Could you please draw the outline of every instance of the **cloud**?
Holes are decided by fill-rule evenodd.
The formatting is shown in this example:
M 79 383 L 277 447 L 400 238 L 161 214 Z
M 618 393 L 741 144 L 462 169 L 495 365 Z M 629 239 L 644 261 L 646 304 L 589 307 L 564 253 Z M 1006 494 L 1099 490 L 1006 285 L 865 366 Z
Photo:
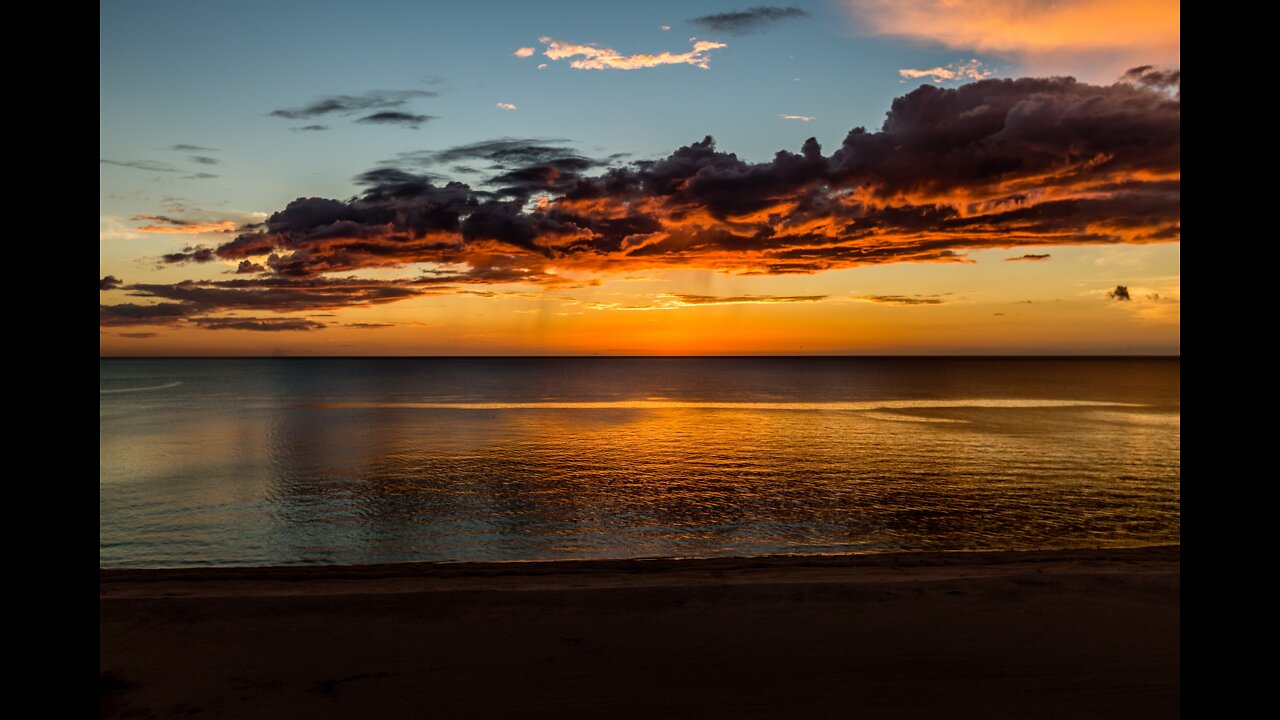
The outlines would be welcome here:
M 219 149 L 215 148 L 201 146 L 190 144 L 176 144 L 169 147 L 170 150 L 181 152 L 219 152 Z
M 779 114 L 779 118 L 780 117 L 784 119 L 795 120 L 799 120 L 805 122 L 809 122 L 817 118 L 813 116 L 809 116 L 788 114 Z
M 934 0 L 842 0 L 860 30 L 870 34 L 894 36 L 956 49 L 997 54 L 1017 59 L 1039 71 L 1062 72 L 1064 66 L 1079 70 L 1124 67 L 1143 62 L 1178 63 L 1180 54 L 1180 5 L 1178 0 L 965 0 L 941 2 Z
M 972 59 L 967 62 L 961 63 L 954 63 L 929 69 L 917 69 L 905 68 L 898 71 L 899 75 L 905 79 L 931 78 L 935 83 L 958 82 L 981 80 L 991 76 L 995 73 L 976 59 Z
M 549 67 L 547 63 L 540 63 L 537 67 L 537 69 L 541 70 L 545 69 Z
M 313 124 L 304 126 L 290 128 L 291 131 L 298 132 L 310 132 L 325 131 L 329 129 L 326 125 Z
M 403 125 L 409 128 L 416 129 L 422 124 L 436 118 L 436 116 L 414 114 L 395 111 L 383 111 L 360 118 L 355 122 L 378 124 L 396 124 Z
M 687 294 L 663 293 L 656 296 L 656 302 L 651 303 L 626 305 L 619 303 L 591 302 L 584 303 L 584 307 L 591 310 L 646 311 L 665 311 L 691 307 L 753 304 L 785 304 L 819 302 L 829 299 L 828 295 L 781 296 L 767 295 L 719 296 Z
M 248 260 L 242 260 L 237 267 L 235 274 L 250 274 L 266 272 L 267 269 L 262 265 Z
M 500 109 L 509 111 L 517 109 L 517 105 L 511 103 L 503 102 L 496 103 L 496 107 Z
M 161 325 L 171 325 L 176 323 L 188 314 L 190 308 L 181 303 L 162 303 L 147 305 L 125 303 L 114 305 L 100 305 L 100 326 Z
M 662 25 L 658 28 L 664 32 L 670 31 L 671 30 L 671 26 L 667 25 Z
M 491 169 L 508 168 L 531 163 L 541 163 L 564 157 L 583 157 L 572 148 L 564 144 L 567 140 L 559 138 L 513 138 L 507 137 L 454 146 L 443 150 L 402 153 L 394 162 L 413 165 L 430 166 L 470 161 L 483 161 L 489 163 Z
M 567 146 L 564 139 L 528 138 L 500 138 L 434 151 L 417 151 L 401 153 L 378 168 L 363 173 L 356 178 L 362 184 L 382 187 L 387 191 L 403 194 L 413 188 L 421 188 L 446 177 L 433 170 L 442 166 L 480 177 L 479 184 L 494 189 L 490 190 L 467 190 L 474 199 L 503 199 L 525 202 L 535 193 L 559 193 L 571 188 L 590 170 L 606 165 L 609 159 L 590 158 Z
M 915 295 L 911 296 L 895 295 L 867 295 L 855 297 L 856 300 L 877 304 L 904 305 L 937 305 L 947 302 L 942 295 Z
M 786 7 L 758 6 L 746 10 L 720 13 L 703 16 L 690 20 L 691 23 L 712 31 L 735 35 L 742 35 L 765 30 L 784 20 L 806 17 L 809 13 L 797 7 Z
M 330 115 L 349 115 L 360 111 L 392 109 L 402 107 L 413 99 L 438 96 L 437 92 L 421 90 L 378 90 L 359 95 L 339 95 L 320 98 L 304 106 L 274 110 L 268 115 L 289 119 L 308 119 Z
M 194 155 L 189 157 L 191 161 L 199 164 L 210 165 L 220 164 L 220 160 L 216 158 L 205 156 Z
M 157 336 L 158 334 L 154 332 L 122 332 L 117 334 L 117 336 L 132 339 L 149 339 Z
M 967 250 L 1177 242 L 1180 237 L 1180 99 L 1131 82 L 1098 87 L 1062 77 L 980 81 L 952 89 L 923 86 L 894 101 L 880 130 L 853 129 L 829 155 L 810 137 L 796 153 L 780 150 L 767 162 L 751 162 L 718 149 L 710 137 L 675 150 L 664 158 L 614 165 L 576 153 L 560 139 L 502 138 L 439 150 L 405 153 L 361 178 L 366 191 L 348 201 L 304 196 L 213 249 L 216 258 L 261 268 L 262 277 L 125 287 L 133 295 L 219 310 L 256 309 L 289 312 L 374 304 L 509 282 L 555 288 L 602 272 L 630 276 L 663 269 L 705 268 L 736 275 L 810 274 L 833 269 L 902 262 L 967 262 Z M 422 274 L 405 280 L 337 279 L 335 274 L 409 267 Z M 478 187 L 433 176 L 461 163 L 490 173 Z M 923 305 L 931 297 L 865 296 Z
M 828 295 L 777 296 L 767 295 L 727 296 L 716 296 L 685 294 L 670 294 L 662 296 L 672 298 L 682 305 L 714 305 L 737 304 L 761 304 L 818 302 L 828 299 Z
M 513 55 L 520 58 L 527 58 L 532 56 L 536 51 L 536 49 L 532 47 L 521 47 L 516 50 Z
M 1129 69 L 1121 76 L 1121 81 L 1154 90 L 1174 90 L 1180 94 L 1180 69 L 1159 69 L 1149 65 L 1144 65 Z
M 218 175 L 209 173 L 204 173 L 202 172 L 184 176 L 184 179 L 210 179 L 219 177 Z
M 119 161 L 107 159 L 100 159 L 100 164 L 106 164 L 154 172 L 158 172 L 173 173 L 180 172 L 177 168 L 170 164 L 161 162 L 141 160 L 137 161 Z
M 1121 301 L 1130 301 L 1131 299 L 1129 291 L 1127 286 L 1117 285 L 1115 289 L 1107 292 L 1107 297 L 1114 300 Z
M 121 286 L 122 282 L 120 279 L 112 275 L 107 275 L 100 280 L 100 291 L 112 290 Z
M 338 278 L 319 277 L 301 278 L 276 275 L 220 280 L 189 280 L 168 284 L 147 283 L 122 286 L 129 296 L 151 300 L 170 301 L 173 305 L 164 314 L 167 318 L 234 310 L 268 311 L 280 313 L 309 312 L 350 307 L 369 307 L 416 297 L 467 292 L 469 286 L 519 282 L 563 285 L 569 282 L 559 276 L 505 265 L 500 257 L 488 266 L 426 272 L 416 277 L 391 280 L 352 277 Z
M 713 50 L 727 47 L 726 44 L 709 41 L 701 41 L 691 38 L 693 45 L 689 52 L 681 53 L 663 52 L 655 55 L 649 54 L 621 55 L 617 50 L 598 47 L 594 44 L 577 44 L 544 37 L 538 39 L 547 46 L 543 54 L 553 61 L 575 57 L 584 58 L 570 61 L 570 66 L 576 69 L 595 70 L 611 69 L 630 70 L 649 68 L 665 65 L 688 64 L 704 69 L 709 69 L 710 58 L 706 54 Z
M 203 263 L 210 262 L 217 259 L 213 248 L 204 246 L 197 246 L 184 248 L 182 252 L 166 254 L 161 257 L 162 261 L 167 264 L 172 264 L 190 262 Z
M 285 331 L 305 331 L 322 329 L 326 327 L 324 323 L 298 318 L 278 318 L 232 317 L 223 318 L 211 317 L 190 318 L 190 322 L 202 329 L 211 330 Z
M 358 329 L 377 329 L 390 327 L 394 327 L 395 323 L 371 323 L 362 322 L 358 323 L 344 323 L 343 326 L 346 327 Z
M 233 233 L 242 228 L 242 224 L 231 220 L 210 221 L 185 220 L 159 215 L 138 215 L 131 218 L 135 221 L 145 221 L 151 223 L 134 229 L 141 232 L 165 234 L 186 234 Z
M 1005 261 L 1045 261 L 1050 259 L 1052 255 L 1045 253 L 1047 254 L 1025 254 L 1021 256 L 1005 258 Z

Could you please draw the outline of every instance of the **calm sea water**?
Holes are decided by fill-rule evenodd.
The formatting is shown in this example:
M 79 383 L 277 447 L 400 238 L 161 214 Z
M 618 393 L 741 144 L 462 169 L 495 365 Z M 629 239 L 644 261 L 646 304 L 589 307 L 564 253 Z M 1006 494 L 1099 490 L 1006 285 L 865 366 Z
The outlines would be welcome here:
M 1115 546 L 1179 542 L 1180 366 L 1178 359 L 557 358 L 553 359 L 380 359 L 100 360 L 100 563 L 108 567 L 552 559 Z

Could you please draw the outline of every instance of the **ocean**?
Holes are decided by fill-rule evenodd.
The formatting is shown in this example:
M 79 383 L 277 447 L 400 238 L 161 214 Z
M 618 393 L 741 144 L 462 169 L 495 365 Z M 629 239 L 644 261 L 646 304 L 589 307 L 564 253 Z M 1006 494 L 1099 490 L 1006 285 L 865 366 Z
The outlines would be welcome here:
M 1180 542 L 1180 361 L 1176 358 L 807 358 L 448 358 L 100 359 L 100 566 L 112 568 L 564 559 L 1104 547 Z

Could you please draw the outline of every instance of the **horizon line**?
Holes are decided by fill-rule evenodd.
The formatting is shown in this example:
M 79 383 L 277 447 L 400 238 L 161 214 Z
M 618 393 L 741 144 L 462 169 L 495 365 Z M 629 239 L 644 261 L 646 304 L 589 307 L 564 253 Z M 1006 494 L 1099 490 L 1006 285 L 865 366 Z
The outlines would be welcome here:
M 132 359 L 217 359 L 221 360 L 252 359 L 385 359 L 391 360 L 412 359 L 739 359 L 973 359 L 1180 359 L 1180 354 L 986 354 L 858 354 L 830 354 L 814 355 L 792 354 L 680 355 L 634 355 L 597 353 L 588 355 L 579 354 L 567 355 L 317 355 L 310 354 L 298 355 L 100 355 L 99 360 Z

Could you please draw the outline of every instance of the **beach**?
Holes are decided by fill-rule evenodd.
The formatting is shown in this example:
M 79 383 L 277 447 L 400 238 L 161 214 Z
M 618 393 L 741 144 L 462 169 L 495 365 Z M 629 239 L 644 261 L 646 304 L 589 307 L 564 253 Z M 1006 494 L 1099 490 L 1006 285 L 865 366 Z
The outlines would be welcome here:
M 1179 715 L 1179 546 L 1145 548 L 742 558 L 228 568 L 100 571 L 100 682 L 102 717 L 369 718 L 576 717 L 1165 718 Z

